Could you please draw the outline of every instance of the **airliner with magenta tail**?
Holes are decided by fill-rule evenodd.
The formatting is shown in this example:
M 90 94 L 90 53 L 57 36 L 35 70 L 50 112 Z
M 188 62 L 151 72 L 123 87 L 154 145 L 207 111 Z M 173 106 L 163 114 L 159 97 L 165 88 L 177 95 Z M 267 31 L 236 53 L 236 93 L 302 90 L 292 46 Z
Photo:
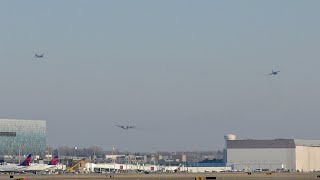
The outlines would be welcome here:
M 57 167 L 58 157 L 59 156 L 54 156 L 51 161 L 47 164 L 33 164 L 26 168 L 25 170 L 28 171 L 36 172 L 37 171 L 48 171 Z
M 28 166 L 30 166 L 30 163 L 32 154 L 29 154 L 22 163 L 18 165 L 16 164 L 12 164 L 0 165 L 0 172 L 21 172 L 25 171 Z

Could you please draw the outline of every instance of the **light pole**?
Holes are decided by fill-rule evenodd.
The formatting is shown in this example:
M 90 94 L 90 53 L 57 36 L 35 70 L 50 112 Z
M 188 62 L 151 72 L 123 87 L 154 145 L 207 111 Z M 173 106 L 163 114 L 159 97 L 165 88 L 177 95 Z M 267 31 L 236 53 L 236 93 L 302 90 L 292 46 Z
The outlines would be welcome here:
M 96 146 L 93 147 L 94 153 L 93 160 L 94 158 L 94 163 L 95 165 L 95 160 L 96 156 L 95 155 Z
M 47 155 L 46 160 L 49 161 L 50 157 L 49 159 L 50 152 L 50 148 L 51 147 L 47 146 Z
M 19 148 L 19 159 L 18 157 L 19 161 L 19 165 L 21 162 L 20 163 L 21 160 L 20 154 L 22 146 L 20 143 Z
M 73 148 L 75 149 L 75 159 L 77 159 L 77 147 Z
M 112 155 L 114 167 L 114 173 L 116 169 L 115 164 L 116 158 L 114 154 L 115 148 L 113 145 L 112 151 Z
M 197 173 L 199 173 L 198 167 L 199 157 L 198 158 L 199 154 L 198 153 L 199 153 L 198 151 L 196 156 L 197 156 Z
M 126 168 L 126 172 L 128 172 L 127 163 L 128 165 L 129 158 L 128 160 L 129 156 L 127 151 L 125 158 Z

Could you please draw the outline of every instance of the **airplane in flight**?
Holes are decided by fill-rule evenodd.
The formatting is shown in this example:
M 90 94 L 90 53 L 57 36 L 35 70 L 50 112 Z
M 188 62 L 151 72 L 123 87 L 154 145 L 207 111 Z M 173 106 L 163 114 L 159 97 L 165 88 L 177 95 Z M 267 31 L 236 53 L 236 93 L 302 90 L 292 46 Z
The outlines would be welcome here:
M 44 54 L 37 55 L 39 54 L 35 53 L 35 58 L 43 58 L 44 56 Z
M 54 156 L 51 161 L 47 164 L 32 164 L 25 169 L 25 171 L 31 172 L 44 171 L 50 171 L 48 170 L 53 169 L 57 167 L 58 156 Z
M 271 70 L 273 71 L 269 74 L 267 75 L 276 75 L 281 71 L 275 71 Z
M 124 129 L 122 130 L 127 130 L 137 127 L 135 126 L 128 126 L 116 125 L 118 127 Z
M 22 163 L 18 165 L 16 164 L 12 164 L 0 165 L 0 172 L 21 172 L 25 171 L 25 170 L 29 165 L 30 167 L 30 163 L 32 154 L 29 154 L 26 158 Z

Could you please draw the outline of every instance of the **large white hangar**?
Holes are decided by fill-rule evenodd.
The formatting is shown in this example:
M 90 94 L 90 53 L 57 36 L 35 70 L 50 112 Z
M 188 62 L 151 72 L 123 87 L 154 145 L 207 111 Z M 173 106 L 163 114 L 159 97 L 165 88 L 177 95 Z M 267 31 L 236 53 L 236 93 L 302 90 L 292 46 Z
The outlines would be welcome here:
M 226 159 L 227 165 L 232 166 L 236 170 L 245 170 L 266 169 L 271 170 L 282 169 L 302 171 L 307 172 L 317 170 L 315 171 L 320 171 L 320 140 L 309 140 L 287 139 L 261 140 L 255 140 L 251 139 L 243 140 L 236 140 L 235 136 L 232 138 L 227 138 L 231 136 L 226 136 Z

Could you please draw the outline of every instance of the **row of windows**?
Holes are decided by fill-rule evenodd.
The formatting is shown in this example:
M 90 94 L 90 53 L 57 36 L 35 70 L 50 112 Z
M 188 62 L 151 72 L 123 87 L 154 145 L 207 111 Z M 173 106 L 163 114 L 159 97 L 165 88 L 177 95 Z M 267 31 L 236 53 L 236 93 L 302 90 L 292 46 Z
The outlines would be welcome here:
M 12 137 L 16 137 L 16 132 L 0 132 L 0 136 Z

